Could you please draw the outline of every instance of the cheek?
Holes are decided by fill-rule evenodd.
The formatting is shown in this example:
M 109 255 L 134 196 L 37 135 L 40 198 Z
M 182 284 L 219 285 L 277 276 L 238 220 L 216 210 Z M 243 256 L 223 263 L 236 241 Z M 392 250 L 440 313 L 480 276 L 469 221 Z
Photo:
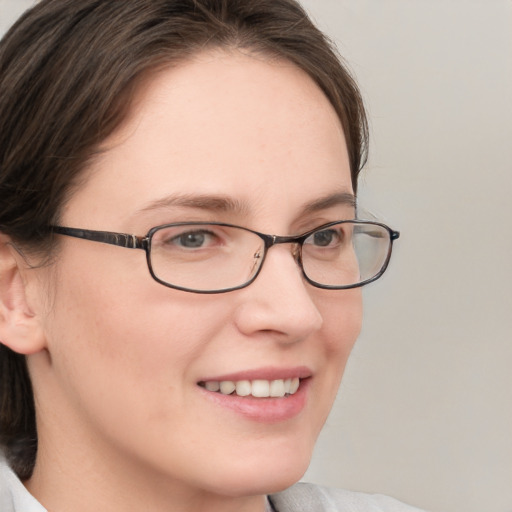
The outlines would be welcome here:
M 96 415 L 110 418 L 115 410 L 119 418 L 134 414 L 140 406 L 142 415 L 165 416 L 167 410 L 161 397 L 182 396 L 181 388 L 187 381 L 187 374 L 200 357 L 207 340 L 227 323 L 224 317 L 226 309 L 221 302 L 210 301 L 207 308 L 202 298 L 168 289 L 152 280 L 144 266 L 141 272 L 134 264 L 132 269 L 100 266 L 100 261 L 89 258 L 80 268 L 61 266 L 59 283 L 47 325 L 48 344 L 52 362 L 52 370 L 68 401 L 84 409 L 96 410 Z
M 354 288 L 356 289 L 343 290 L 332 292 L 326 298 L 321 305 L 322 315 L 324 320 L 323 329 L 325 340 L 326 349 L 330 356 L 334 357 L 339 361 L 340 358 L 346 361 L 361 330 L 363 313 L 361 288 Z
M 166 289 L 157 284 L 157 288 L 146 293 L 142 287 L 136 293 L 126 292 L 117 293 L 99 292 L 89 286 L 82 286 L 79 293 L 64 293 L 57 306 L 57 319 L 54 340 L 61 340 L 53 350 L 63 350 L 77 359 L 95 361 L 96 369 L 106 366 L 113 372 L 119 369 L 129 373 L 128 378 L 142 382 L 150 376 L 156 377 L 164 368 L 166 373 L 183 371 L 201 351 L 202 343 L 211 331 L 222 325 L 222 308 L 201 308 L 196 304 L 192 306 L 174 291 Z M 160 297 L 160 287 L 164 292 L 165 297 Z
M 341 290 L 337 292 L 332 292 L 321 305 L 324 321 L 321 340 L 324 351 L 323 355 L 326 369 L 323 389 L 324 397 L 323 406 L 326 417 L 336 396 L 350 354 L 360 332 L 362 321 L 362 296 L 360 288 L 348 290 Z

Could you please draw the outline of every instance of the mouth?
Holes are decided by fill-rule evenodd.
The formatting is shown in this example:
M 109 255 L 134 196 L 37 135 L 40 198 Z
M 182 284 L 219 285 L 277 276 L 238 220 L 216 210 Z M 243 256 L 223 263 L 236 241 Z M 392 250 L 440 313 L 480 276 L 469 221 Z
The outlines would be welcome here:
M 203 391 L 203 396 L 219 407 L 230 410 L 246 419 L 260 423 L 274 424 L 278 422 L 287 421 L 298 416 L 303 411 L 307 404 L 314 373 L 306 366 L 296 366 L 285 368 L 266 367 L 204 378 L 197 383 L 199 389 Z
M 294 395 L 299 390 L 302 379 L 298 377 L 291 377 L 293 378 L 270 380 L 259 379 L 249 380 L 225 380 L 219 381 L 211 380 L 198 382 L 198 385 L 211 392 L 219 393 L 223 395 L 234 395 L 240 397 L 271 398 L 283 398 Z

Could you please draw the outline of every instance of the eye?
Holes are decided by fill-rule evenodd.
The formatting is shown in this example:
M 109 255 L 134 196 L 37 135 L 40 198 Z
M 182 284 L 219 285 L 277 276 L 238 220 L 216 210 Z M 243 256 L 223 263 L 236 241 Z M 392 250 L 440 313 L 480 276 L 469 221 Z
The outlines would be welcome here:
M 167 242 L 167 244 L 175 245 L 187 249 L 196 249 L 213 246 L 219 238 L 212 232 L 205 230 L 197 230 L 195 231 L 188 231 L 172 237 Z
M 334 229 L 326 229 L 313 233 L 305 242 L 311 244 L 317 247 L 331 247 L 335 245 L 339 244 L 342 238 L 342 234 L 338 230 Z

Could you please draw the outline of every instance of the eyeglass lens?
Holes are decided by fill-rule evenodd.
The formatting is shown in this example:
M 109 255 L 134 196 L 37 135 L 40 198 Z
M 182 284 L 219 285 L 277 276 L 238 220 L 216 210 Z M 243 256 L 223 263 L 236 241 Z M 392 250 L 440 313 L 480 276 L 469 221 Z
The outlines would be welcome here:
M 150 250 L 150 269 L 158 280 L 172 286 L 198 292 L 220 291 L 241 287 L 251 281 L 258 272 L 265 255 L 265 242 L 258 234 L 241 227 L 212 224 L 187 224 L 161 227 L 152 232 Z M 314 231 L 303 242 L 300 257 L 304 273 L 314 285 L 329 287 L 349 287 L 372 279 L 384 269 L 388 261 L 391 241 L 389 230 L 378 224 L 349 222 L 345 221 Z

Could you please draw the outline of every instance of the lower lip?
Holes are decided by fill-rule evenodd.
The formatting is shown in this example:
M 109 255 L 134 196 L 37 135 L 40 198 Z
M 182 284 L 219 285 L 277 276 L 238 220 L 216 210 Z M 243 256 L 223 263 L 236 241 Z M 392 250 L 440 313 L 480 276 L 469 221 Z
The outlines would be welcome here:
M 306 404 L 310 378 L 301 380 L 299 388 L 295 394 L 283 397 L 256 398 L 251 396 L 241 397 L 235 394 L 229 395 L 224 395 L 219 392 L 212 392 L 200 387 L 199 389 L 211 400 L 217 405 L 230 409 L 235 412 L 250 420 L 263 423 L 274 423 L 281 422 L 292 419 L 300 413 L 304 408 Z

